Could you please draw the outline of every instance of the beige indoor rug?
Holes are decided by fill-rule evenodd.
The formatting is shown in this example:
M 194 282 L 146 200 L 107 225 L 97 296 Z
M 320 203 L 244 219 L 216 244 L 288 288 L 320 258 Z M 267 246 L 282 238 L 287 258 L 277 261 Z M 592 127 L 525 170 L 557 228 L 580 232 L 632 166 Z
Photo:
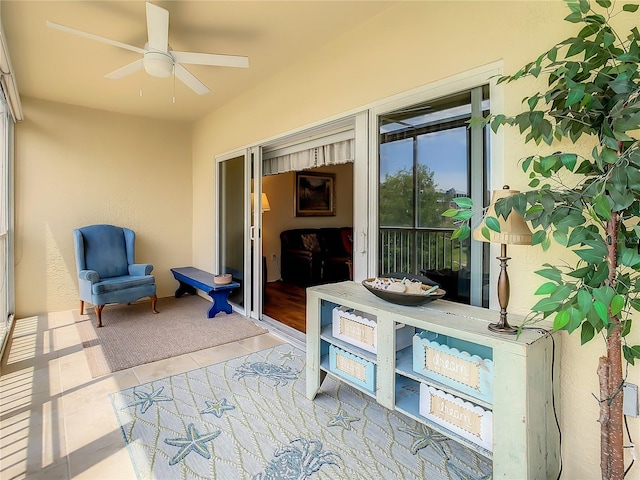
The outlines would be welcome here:
M 207 318 L 207 311 L 211 304 L 208 300 L 198 296 L 184 296 L 178 299 L 172 297 L 160 298 L 157 303 L 158 314 L 152 314 L 149 300 L 129 305 L 107 305 L 102 312 L 103 328 L 95 328 L 96 316 L 92 307 L 85 308 L 85 315 L 80 315 L 79 310 L 75 311 L 76 323 L 93 378 L 135 366 L 259 335 L 269 331 L 236 313 L 227 314 L 222 312 L 211 319 Z

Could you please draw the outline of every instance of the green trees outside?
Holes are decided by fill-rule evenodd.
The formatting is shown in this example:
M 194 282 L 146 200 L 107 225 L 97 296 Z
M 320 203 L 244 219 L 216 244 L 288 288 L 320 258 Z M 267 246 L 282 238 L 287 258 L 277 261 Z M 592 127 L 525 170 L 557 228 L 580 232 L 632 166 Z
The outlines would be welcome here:
M 414 178 L 413 170 L 403 169 L 388 175 L 380 182 L 379 200 L 380 228 L 402 228 L 406 230 L 398 231 L 393 241 L 385 242 L 385 235 L 381 235 L 382 244 L 380 250 L 382 272 L 397 271 L 417 274 L 421 269 L 440 268 L 447 266 L 460 267 L 460 258 L 468 259 L 466 252 L 460 253 L 461 246 L 457 243 L 451 244 L 449 232 L 430 232 L 419 228 L 455 228 L 452 220 L 441 215 L 448 209 L 454 197 L 454 192 L 438 192 L 434 179 L 434 173 L 425 165 L 418 165 Z
M 415 179 L 412 170 L 403 169 L 392 175 L 386 175 L 380 184 L 380 203 L 379 207 L 380 217 L 380 225 L 387 227 L 426 227 L 435 228 L 444 227 L 453 228 L 453 222 L 440 215 L 447 209 L 454 195 L 450 192 L 441 192 L 437 191 L 433 172 L 425 165 L 417 165 Z M 417 192 L 417 215 L 414 216 L 415 208 L 414 192 Z

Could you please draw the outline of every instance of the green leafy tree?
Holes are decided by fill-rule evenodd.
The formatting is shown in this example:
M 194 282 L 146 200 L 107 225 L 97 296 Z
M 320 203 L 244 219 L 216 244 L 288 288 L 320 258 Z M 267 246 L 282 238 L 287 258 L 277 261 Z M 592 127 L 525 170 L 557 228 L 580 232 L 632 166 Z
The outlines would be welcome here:
M 451 195 L 437 191 L 433 172 L 425 165 L 418 165 L 415 178 L 412 170 L 403 169 L 391 175 L 386 175 L 380 186 L 380 225 L 387 226 L 401 226 L 405 227 L 422 226 L 440 226 L 444 223 L 441 214 L 448 206 Z M 414 192 L 417 187 L 418 216 L 414 219 Z
M 571 13 L 564 20 L 582 26 L 576 35 L 559 43 L 514 74 L 500 78 L 498 82 L 509 83 L 530 76 L 548 79 L 547 90 L 524 98 L 527 110 L 515 116 L 495 115 L 477 121 L 481 124 L 490 123 L 494 131 L 504 125 L 517 127 L 528 143 L 552 145 L 559 143 L 562 149 L 548 155 L 534 155 L 522 160 L 522 168 L 529 176 L 531 190 L 504 199 L 497 204 L 496 214 L 506 218 L 512 210 L 518 211 L 535 229 L 532 242 L 547 250 L 552 240 L 572 250 L 577 256 L 576 266 L 546 264 L 536 272 L 547 280 L 534 292 L 541 298 L 532 308 L 538 318 L 553 318 L 553 330 L 579 331 L 583 345 L 598 336 L 605 340 L 606 354 L 600 357 L 598 365 L 601 436 L 601 473 L 603 479 L 622 479 L 624 475 L 622 389 L 625 373 L 623 358 L 632 365 L 640 356 L 640 346 L 629 345 L 626 340 L 631 331 L 634 311 L 640 311 L 640 88 L 640 33 L 635 25 L 625 37 L 617 34 L 610 21 L 618 14 L 637 14 L 638 4 L 627 4 L 617 11 L 610 0 L 596 0 L 597 7 L 586 0 L 566 0 Z M 469 236 L 470 205 L 464 201 L 443 215 L 464 222 L 454 234 L 462 239 Z M 589 157 L 571 150 L 577 141 L 592 146 Z M 485 228 L 499 231 L 498 219 L 491 219 Z
M 380 186 L 380 205 L 379 209 L 380 221 L 380 225 L 389 226 L 413 226 L 413 213 L 414 209 L 413 200 L 414 184 L 412 171 L 407 169 L 402 169 L 393 174 L 387 174 Z
M 453 221 L 440 215 L 449 207 L 454 195 L 450 192 L 437 191 L 434 179 L 434 172 L 425 165 L 418 165 L 415 177 L 412 169 L 402 169 L 391 175 L 386 175 L 380 186 L 380 225 L 384 227 L 426 227 L 430 228 L 443 227 L 454 228 Z M 396 270 L 417 274 L 422 268 L 432 268 L 431 265 L 423 264 L 420 259 L 430 258 L 429 251 L 434 251 L 443 240 L 435 235 L 425 234 L 427 238 L 419 236 L 425 232 L 407 233 L 407 243 L 385 245 L 381 253 L 381 267 L 384 272 Z M 439 260 L 447 265 L 451 265 L 454 252 L 449 248 Z M 417 215 L 413 215 L 417 205 Z

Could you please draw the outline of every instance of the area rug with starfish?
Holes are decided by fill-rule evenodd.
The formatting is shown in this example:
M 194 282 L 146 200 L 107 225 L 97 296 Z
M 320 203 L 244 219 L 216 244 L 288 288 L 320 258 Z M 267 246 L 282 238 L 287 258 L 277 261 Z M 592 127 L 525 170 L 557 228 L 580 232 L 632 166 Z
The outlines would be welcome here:
M 185 373 L 140 385 L 111 394 L 112 403 L 138 479 L 280 479 L 398 479 L 423 478 L 431 480 L 486 479 L 491 477 L 491 461 L 412 419 L 378 405 L 373 398 L 327 375 L 315 400 L 311 401 L 305 397 L 305 353 L 287 344 L 275 347 Z

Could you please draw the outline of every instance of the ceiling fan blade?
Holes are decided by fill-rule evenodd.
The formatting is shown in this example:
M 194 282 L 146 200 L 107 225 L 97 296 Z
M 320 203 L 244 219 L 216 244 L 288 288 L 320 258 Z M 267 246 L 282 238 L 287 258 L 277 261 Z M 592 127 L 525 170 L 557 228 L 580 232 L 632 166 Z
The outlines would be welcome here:
M 148 38 L 148 47 L 153 50 L 161 51 L 168 54 L 168 40 L 169 18 L 169 12 L 163 8 L 159 7 L 148 2 L 146 2 L 146 11 Z
M 210 90 L 192 74 L 185 68 L 181 65 L 177 63 L 174 64 L 175 72 L 175 76 L 188 87 L 193 90 L 196 94 L 201 95 L 208 93 Z
M 141 48 L 130 45 L 110 39 L 86 32 L 52 22 L 46 20 L 46 25 L 51 28 L 57 29 L 65 32 L 81 36 L 104 43 L 142 54 L 144 54 L 145 50 Z
M 137 60 L 114 71 L 106 75 L 105 74 L 105 78 L 114 79 L 119 79 L 134 73 L 142 71 L 143 65 L 143 58 Z
M 245 56 L 240 56 L 204 53 L 186 52 L 181 52 L 171 51 L 170 53 L 175 60 L 181 63 L 214 66 L 234 67 L 245 68 L 249 68 L 249 59 Z

